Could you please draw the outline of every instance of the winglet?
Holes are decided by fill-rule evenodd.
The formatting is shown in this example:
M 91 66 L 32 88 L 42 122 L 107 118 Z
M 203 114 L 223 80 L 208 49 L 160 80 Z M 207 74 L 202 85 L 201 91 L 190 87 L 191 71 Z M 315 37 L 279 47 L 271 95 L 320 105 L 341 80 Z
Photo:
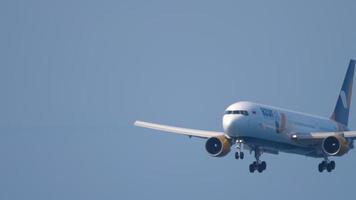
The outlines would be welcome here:
M 346 126 L 348 125 L 349 109 L 350 111 L 352 93 L 355 64 L 355 60 L 351 59 L 349 65 L 339 96 L 333 113 L 332 114 L 330 118 Z

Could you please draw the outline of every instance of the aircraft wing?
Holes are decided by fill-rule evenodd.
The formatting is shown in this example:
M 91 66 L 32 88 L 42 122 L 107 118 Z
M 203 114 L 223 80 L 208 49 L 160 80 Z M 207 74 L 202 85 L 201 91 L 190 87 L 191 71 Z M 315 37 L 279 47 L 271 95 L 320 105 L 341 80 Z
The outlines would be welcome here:
M 171 126 L 153 123 L 146 122 L 142 121 L 135 121 L 134 125 L 140 127 L 157 130 L 167 132 L 173 133 L 190 136 L 191 137 L 208 138 L 216 136 L 225 135 L 223 132 L 218 132 L 201 130 L 184 128 Z
M 356 139 L 356 131 L 345 131 L 343 132 L 313 132 L 306 134 L 301 134 L 295 133 L 291 134 L 291 138 L 297 140 L 301 140 L 318 139 L 323 139 L 330 136 L 336 136 L 341 135 L 346 138 Z

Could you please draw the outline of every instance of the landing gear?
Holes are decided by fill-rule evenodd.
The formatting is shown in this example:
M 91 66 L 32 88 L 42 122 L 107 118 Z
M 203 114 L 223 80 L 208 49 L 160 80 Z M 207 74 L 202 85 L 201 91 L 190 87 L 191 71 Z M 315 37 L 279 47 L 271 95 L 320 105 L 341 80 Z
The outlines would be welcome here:
M 256 170 L 260 173 L 261 173 L 266 169 L 267 165 L 265 161 L 263 161 L 259 163 L 255 161 L 253 163 L 249 165 L 249 169 L 250 173 L 254 173 L 255 169 Z
M 319 172 L 323 172 L 325 170 L 328 172 L 330 172 L 335 169 L 336 166 L 335 161 L 329 161 L 327 158 L 319 164 L 318 167 Z
M 267 165 L 265 161 L 260 161 L 260 159 L 259 159 L 263 152 L 264 151 L 259 148 L 260 147 L 255 146 L 251 147 L 251 152 L 254 151 L 256 161 L 249 165 L 249 169 L 250 173 L 255 173 L 253 172 L 257 171 L 260 173 L 261 173 L 265 170 L 266 170 Z M 241 152 L 242 147 L 243 143 L 243 140 L 239 139 L 236 139 L 235 141 L 237 150 L 235 153 L 235 159 L 244 159 L 244 152 Z
M 244 152 L 235 152 L 235 159 L 244 159 Z
M 244 159 L 244 152 L 240 152 L 240 158 L 243 159 Z
M 244 141 L 237 139 L 236 142 L 236 146 L 237 152 L 235 152 L 235 159 L 244 159 L 244 152 L 241 152 L 242 146 L 242 142 Z
M 257 170 L 260 174 L 261 173 L 266 169 L 267 165 L 265 161 L 260 161 L 260 159 L 259 159 L 262 154 L 261 150 L 260 150 L 257 148 L 255 148 L 255 155 L 256 161 L 255 161 L 251 164 L 249 165 L 249 169 L 250 173 L 255 173 L 253 172 Z

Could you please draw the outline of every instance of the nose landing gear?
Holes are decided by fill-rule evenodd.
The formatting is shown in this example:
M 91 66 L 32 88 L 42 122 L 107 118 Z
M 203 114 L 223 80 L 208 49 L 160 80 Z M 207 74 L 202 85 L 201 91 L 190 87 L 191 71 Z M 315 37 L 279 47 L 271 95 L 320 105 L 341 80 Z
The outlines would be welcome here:
M 240 160 L 244 159 L 245 155 L 244 152 L 236 152 L 235 155 L 235 159 L 242 159 Z
M 244 152 L 235 152 L 235 159 L 244 159 Z
M 242 159 L 240 160 L 244 159 L 244 152 L 241 152 L 242 146 L 242 142 L 244 141 L 240 140 L 236 140 L 236 146 L 237 152 L 235 152 L 235 159 Z

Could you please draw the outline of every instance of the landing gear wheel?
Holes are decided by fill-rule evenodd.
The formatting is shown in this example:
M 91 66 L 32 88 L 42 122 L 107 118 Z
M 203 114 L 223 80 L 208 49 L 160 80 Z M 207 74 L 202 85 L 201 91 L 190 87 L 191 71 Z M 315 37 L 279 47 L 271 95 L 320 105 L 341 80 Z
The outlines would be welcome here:
M 256 170 L 260 173 L 261 173 L 266 169 L 266 165 L 267 166 L 265 161 L 263 161 L 260 163 L 259 163 L 255 161 L 254 163 L 253 161 L 253 163 L 249 165 L 249 169 L 250 173 L 252 173 Z
M 255 165 L 254 164 L 250 164 L 249 167 L 249 169 L 250 173 L 254 173 L 255 169 Z
M 235 159 L 239 159 L 240 158 L 239 153 L 240 152 L 235 152 Z M 241 159 L 242 159 L 242 158 L 241 157 Z
M 244 152 L 235 152 L 235 159 L 244 159 Z
M 332 170 L 334 170 L 336 166 L 335 161 L 331 161 L 329 164 L 332 166 Z
M 265 170 L 267 166 L 266 162 L 265 161 L 261 161 L 263 162 L 259 165 L 261 165 L 263 170 Z
M 318 168 L 319 172 L 323 172 L 325 170 L 328 172 L 330 172 L 335 169 L 335 161 L 323 161 L 319 164 Z
M 265 161 L 260 162 L 262 163 L 257 164 L 257 166 L 256 167 L 259 173 L 263 172 L 266 168 L 267 165 Z
M 330 172 L 335 169 L 335 161 L 331 161 L 328 163 L 327 164 L 326 168 L 328 172 Z
M 260 163 L 257 167 L 257 171 L 260 173 L 264 172 L 262 171 L 264 170 L 262 165 Z
M 324 168 L 323 163 L 320 163 L 318 167 L 319 172 L 323 172 Z
M 240 159 L 244 159 L 244 152 L 240 152 Z
M 332 171 L 332 166 L 329 162 L 326 167 L 327 171 L 330 172 Z

